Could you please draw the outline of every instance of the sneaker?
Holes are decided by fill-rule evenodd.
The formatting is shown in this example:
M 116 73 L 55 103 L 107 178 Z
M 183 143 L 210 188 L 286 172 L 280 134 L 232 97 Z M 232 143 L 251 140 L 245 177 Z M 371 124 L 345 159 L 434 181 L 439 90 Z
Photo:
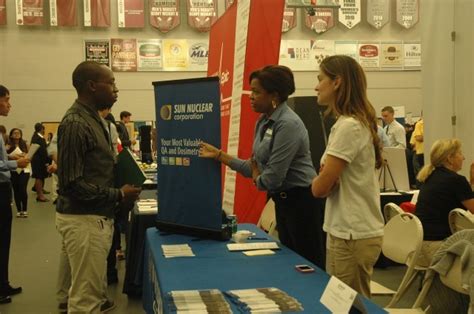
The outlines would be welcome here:
M 23 215 L 23 213 L 21 212 L 17 212 L 16 216 L 17 218 L 21 218 Z
M 22 214 L 23 218 L 28 218 L 28 214 L 26 211 L 22 213 L 23 215 Z
M 114 309 L 116 306 L 114 302 L 110 300 L 106 300 L 101 306 L 100 309 L 101 313 L 105 313 L 109 311 Z

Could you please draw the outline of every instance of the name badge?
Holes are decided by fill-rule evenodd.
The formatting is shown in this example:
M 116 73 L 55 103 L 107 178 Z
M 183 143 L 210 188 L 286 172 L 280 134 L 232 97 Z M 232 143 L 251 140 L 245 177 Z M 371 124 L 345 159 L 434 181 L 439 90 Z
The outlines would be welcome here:
M 268 128 L 265 133 L 265 135 L 267 135 L 271 136 L 273 132 L 272 129 Z

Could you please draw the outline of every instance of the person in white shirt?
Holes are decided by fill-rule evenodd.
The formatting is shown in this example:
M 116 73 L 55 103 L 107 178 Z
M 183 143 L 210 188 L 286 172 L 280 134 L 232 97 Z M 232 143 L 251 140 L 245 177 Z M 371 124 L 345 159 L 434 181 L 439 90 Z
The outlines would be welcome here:
M 387 135 L 389 139 L 390 145 L 389 147 L 406 148 L 406 134 L 405 129 L 399 122 L 395 120 L 394 115 L 394 108 L 390 106 L 387 106 L 382 109 L 382 118 L 385 124 L 384 130 Z
M 329 106 L 330 111 L 336 115 L 337 119 L 331 130 L 326 149 L 322 157 L 320 173 L 312 181 L 312 192 L 314 197 L 327 197 L 323 229 L 327 232 L 327 249 L 326 270 L 366 297 L 370 297 L 370 280 L 374 265 L 381 251 L 384 223 L 380 208 L 379 191 L 376 169 L 381 167 L 382 161 L 380 140 L 377 134 L 377 126 L 375 112 L 366 95 L 367 84 L 365 75 L 360 65 L 350 57 L 342 55 L 336 55 L 323 59 L 318 77 L 319 83 L 316 87 L 319 103 Z

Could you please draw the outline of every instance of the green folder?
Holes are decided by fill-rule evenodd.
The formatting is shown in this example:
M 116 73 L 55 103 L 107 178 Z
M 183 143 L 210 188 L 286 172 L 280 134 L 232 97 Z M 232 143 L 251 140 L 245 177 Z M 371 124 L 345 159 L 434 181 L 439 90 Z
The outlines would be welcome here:
M 124 148 L 117 156 L 117 163 L 115 169 L 115 181 L 117 187 L 121 187 L 126 184 L 129 184 L 137 187 L 141 187 L 146 179 L 146 175 L 140 167 L 130 151 Z

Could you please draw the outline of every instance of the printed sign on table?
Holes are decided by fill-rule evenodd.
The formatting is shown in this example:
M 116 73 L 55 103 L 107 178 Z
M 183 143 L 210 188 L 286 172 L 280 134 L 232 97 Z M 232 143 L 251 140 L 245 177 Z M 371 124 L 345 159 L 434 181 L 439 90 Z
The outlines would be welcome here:
M 150 22 L 151 25 L 159 30 L 164 33 L 166 33 L 177 27 L 180 23 L 180 0 L 169 0 L 165 1 L 159 0 L 149 0 Z
M 110 66 L 109 39 L 93 39 L 84 41 L 85 51 L 85 61 L 92 61 L 109 66 Z
M 217 0 L 187 0 L 188 25 L 200 32 L 205 32 L 209 31 L 211 26 L 217 19 Z
M 136 39 L 113 39 L 112 37 L 111 42 L 112 55 L 111 62 L 111 67 L 113 71 L 122 72 L 133 72 L 137 71 L 137 43 Z
M 199 157 L 199 143 L 204 140 L 215 146 L 220 146 L 220 112 L 219 81 L 217 77 L 158 82 L 154 82 L 156 111 L 158 152 L 158 199 L 159 209 L 157 220 L 183 226 L 197 227 L 215 230 L 221 230 L 222 221 L 221 216 L 222 207 L 221 190 L 221 173 L 220 164 L 213 160 Z
M 118 0 L 117 4 L 118 16 L 118 28 L 143 28 L 145 23 L 144 14 L 144 0 Z
M 43 0 L 15 0 L 16 8 L 16 25 L 25 25 L 34 26 L 43 25 L 43 19 L 44 15 L 43 8 Z
M 49 0 L 50 8 L 50 26 L 77 26 L 77 9 L 76 11 L 77 4 L 77 0 Z

